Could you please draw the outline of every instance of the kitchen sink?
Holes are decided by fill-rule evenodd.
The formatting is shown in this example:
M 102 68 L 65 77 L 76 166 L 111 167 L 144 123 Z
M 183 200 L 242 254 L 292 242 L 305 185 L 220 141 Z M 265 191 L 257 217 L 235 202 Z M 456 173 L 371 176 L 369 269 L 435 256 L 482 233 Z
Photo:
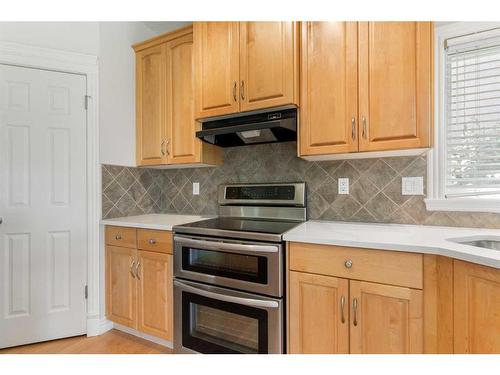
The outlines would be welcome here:
M 500 251 L 500 239 L 498 240 L 482 239 L 467 239 L 463 238 L 465 239 L 450 239 L 450 241 L 461 244 L 466 245 L 478 247 L 492 250 L 496 250 Z

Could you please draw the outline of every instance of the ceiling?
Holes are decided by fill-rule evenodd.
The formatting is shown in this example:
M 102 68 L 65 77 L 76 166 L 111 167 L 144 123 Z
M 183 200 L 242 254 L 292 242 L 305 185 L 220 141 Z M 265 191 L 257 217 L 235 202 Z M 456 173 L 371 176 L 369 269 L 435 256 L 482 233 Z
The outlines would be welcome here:
M 156 34 L 160 34 L 186 26 L 192 23 L 193 22 L 182 22 L 162 21 L 156 21 L 152 22 L 144 22 L 142 23 Z

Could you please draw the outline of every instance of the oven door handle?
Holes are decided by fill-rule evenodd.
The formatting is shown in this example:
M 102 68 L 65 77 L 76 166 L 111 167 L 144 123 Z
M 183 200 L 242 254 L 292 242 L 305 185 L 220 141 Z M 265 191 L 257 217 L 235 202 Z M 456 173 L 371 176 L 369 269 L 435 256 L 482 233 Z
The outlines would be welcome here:
M 200 240 L 194 239 L 178 236 L 174 236 L 174 241 L 189 246 L 198 247 L 196 248 L 211 250 L 247 252 L 264 253 L 273 253 L 279 251 L 279 247 L 270 245 L 257 245 L 234 243 L 220 242 L 214 241 Z
M 209 298 L 215 299 L 221 301 L 244 305 L 246 306 L 260 308 L 278 308 L 279 306 L 278 302 L 274 301 L 269 301 L 246 298 L 231 296 L 226 295 L 213 292 L 196 287 L 191 286 L 177 280 L 174 280 L 174 285 L 179 287 L 183 290 L 199 295 Z

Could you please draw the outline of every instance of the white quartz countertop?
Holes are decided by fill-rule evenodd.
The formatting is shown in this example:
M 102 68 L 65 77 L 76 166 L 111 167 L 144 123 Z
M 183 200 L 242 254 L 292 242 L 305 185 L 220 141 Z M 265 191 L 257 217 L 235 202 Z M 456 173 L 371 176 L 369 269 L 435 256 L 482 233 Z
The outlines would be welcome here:
M 172 226 L 213 218 L 214 216 L 187 215 L 171 214 L 149 214 L 145 215 L 133 216 L 101 220 L 101 224 L 128 227 L 133 227 L 147 229 L 168 230 L 172 230 Z
M 287 232 L 284 236 L 284 240 L 289 241 L 331 245 L 389 250 L 441 255 L 488 266 L 500 269 L 500 251 L 460 244 L 449 240 L 451 239 L 470 240 L 483 239 L 500 241 L 500 230 L 414 225 L 356 223 L 325 221 L 308 221 Z

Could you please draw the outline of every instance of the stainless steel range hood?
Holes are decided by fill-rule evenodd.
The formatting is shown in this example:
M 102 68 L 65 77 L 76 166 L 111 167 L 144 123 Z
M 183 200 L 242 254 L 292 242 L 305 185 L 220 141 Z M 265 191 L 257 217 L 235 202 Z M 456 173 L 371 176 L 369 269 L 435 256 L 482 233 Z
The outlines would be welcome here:
M 280 109 L 268 110 L 257 113 L 237 114 L 239 115 L 216 119 L 209 119 L 202 122 L 202 129 L 196 133 L 196 136 L 206 142 L 221 147 L 229 147 L 267 143 L 294 141 L 297 139 L 297 108 Z

